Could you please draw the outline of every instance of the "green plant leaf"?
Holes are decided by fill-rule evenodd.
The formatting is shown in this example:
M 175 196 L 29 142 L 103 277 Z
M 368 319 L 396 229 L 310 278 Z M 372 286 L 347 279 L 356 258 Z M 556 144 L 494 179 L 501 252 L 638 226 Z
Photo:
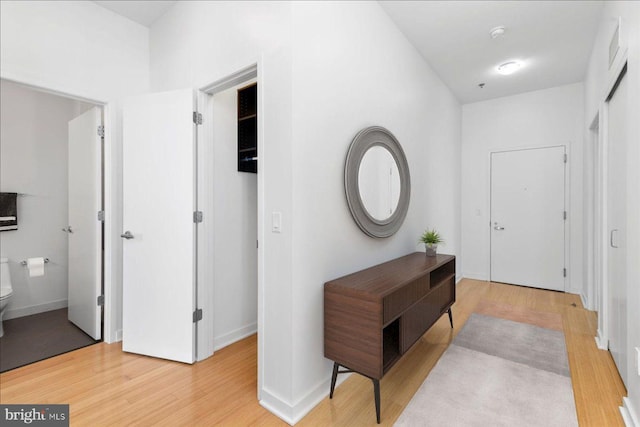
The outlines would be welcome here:
M 420 242 L 431 245 L 444 244 L 444 240 L 443 239 L 435 229 L 430 229 L 432 230 L 427 229 L 425 231 L 420 238 Z

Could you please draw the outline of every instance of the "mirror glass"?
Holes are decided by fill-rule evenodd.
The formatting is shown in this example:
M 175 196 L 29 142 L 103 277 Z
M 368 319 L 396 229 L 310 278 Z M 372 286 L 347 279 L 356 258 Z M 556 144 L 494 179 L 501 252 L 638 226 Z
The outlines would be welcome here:
M 364 207 L 371 217 L 380 221 L 390 218 L 397 208 L 400 196 L 400 180 L 398 167 L 391 153 L 382 146 L 376 145 L 369 148 L 362 157 L 358 173 L 358 188 Z

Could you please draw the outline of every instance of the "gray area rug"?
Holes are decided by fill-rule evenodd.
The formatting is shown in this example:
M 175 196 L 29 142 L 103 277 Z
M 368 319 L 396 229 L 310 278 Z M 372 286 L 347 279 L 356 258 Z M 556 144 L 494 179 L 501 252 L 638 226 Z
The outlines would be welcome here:
M 531 325 L 474 313 L 435 366 L 396 422 L 395 426 L 538 426 L 545 427 L 578 425 L 563 333 Z
M 93 344 L 97 342 L 77 327 L 67 319 L 67 308 L 55 310 L 3 321 L 4 335 L 0 340 L 0 372 L 2 372 L 77 349 Z

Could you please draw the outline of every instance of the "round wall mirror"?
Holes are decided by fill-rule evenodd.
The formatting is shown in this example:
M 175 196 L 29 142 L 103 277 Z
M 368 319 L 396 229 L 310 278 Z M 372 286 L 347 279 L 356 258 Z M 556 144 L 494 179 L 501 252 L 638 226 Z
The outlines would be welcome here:
M 407 213 L 410 197 L 410 179 L 407 161 L 401 146 L 393 135 L 387 130 L 381 127 L 368 127 L 359 132 L 353 140 L 349 148 L 345 164 L 345 189 L 348 206 L 357 225 L 367 234 L 373 237 L 388 237 L 394 234 L 400 227 Z

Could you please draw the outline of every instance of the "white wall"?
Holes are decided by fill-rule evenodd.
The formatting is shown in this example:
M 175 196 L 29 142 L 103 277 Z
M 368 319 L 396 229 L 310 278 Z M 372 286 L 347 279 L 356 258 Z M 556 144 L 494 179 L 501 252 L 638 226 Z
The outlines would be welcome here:
M 107 103 L 105 110 L 106 146 L 105 161 L 112 166 L 105 171 L 106 211 L 105 238 L 107 247 L 105 281 L 106 293 L 105 338 L 108 342 L 117 339 L 122 326 L 121 301 L 122 272 L 121 206 L 122 194 L 120 106 L 117 100 L 125 96 L 146 92 L 149 87 L 149 29 L 88 1 L 1 1 L 0 9 L 0 77 L 78 97 Z
M 295 2 L 294 7 L 294 201 L 293 224 L 294 241 L 293 298 L 293 394 L 296 415 L 303 412 L 319 398 L 326 396 L 331 363 L 323 357 L 323 284 L 327 281 L 423 248 L 418 245 L 418 238 L 427 227 L 435 227 L 445 237 L 446 245 L 440 247 L 441 252 L 456 254 L 459 248 L 459 181 L 460 105 L 449 90 L 405 38 L 378 4 L 354 2 L 329 2 L 319 3 Z M 350 143 L 359 130 L 370 125 L 380 125 L 390 130 L 402 145 L 408 160 L 412 183 L 411 201 L 405 222 L 396 235 L 386 239 L 373 239 L 361 232 L 349 213 L 344 193 L 343 172 L 345 156 Z
M 147 89 L 149 60 L 148 49 L 148 29 L 120 16 L 89 1 L 2 1 L 0 12 L 1 49 L 0 53 L 2 60 L 0 71 L 3 78 L 23 82 L 53 90 L 95 100 L 108 101 Z
M 88 109 L 91 105 L 49 94 L 35 91 L 2 79 L 0 86 L 0 191 L 23 193 L 17 198 L 19 219 L 18 230 L 1 232 L 0 237 L 0 254 L 10 259 L 10 266 L 13 294 L 4 317 L 8 319 L 42 312 L 67 306 L 68 284 L 68 237 L 60 230 L 68 225 L 68 122 Z M 49 258 L 51 262 L 45 265 L 45 276 L 29 278 L 27 269 L 19 264 L 23 259 L 40 256 Z
M 214 248 L 213 270 L 214 278 L 214 307 L 213 320 L 214 346 L 216 350 L 256 332 L 257 328 L 257 250 L 256 246 L 257 234 L 257 174 L 237 171 L 237 89 L 246 86 L 249 82 L 213 95 L 213 181 L 210 185 L 213 191 L 214 205 L 213 220 Z
M 602 118 L 606 96 L 617 76 L 615 71 L 616 65 L 609 69 L 608 52 L 609 44 L 618 19 L 622 17 L 621 34 L 621 53 L 626 52 L 628 67 L 626 78 L 629 92 L 627 110 L 627 140 L 629 144 L 627 151 L 627 240 L 627 335 L 627 370 L 628 374 L 627 389 L 628 397 L 625 401 L 625 407 L 635 414 L 635 425 L 640 425 L 640 375 L 638 375 L 638 356 L 635 349 L 640 347 L 640 263 L 640 240 L 636 237 L 640 235 L 640 143 L 640 114 L 640 28 L 640 2 L 609 1 L 605 4 L 598 34 L 594 46 L 585 78 L 585 113 L 583 128 L 587 129 L 598 112 Z M 606 139 L 600 126 L 600 143 Z M 600 309 L 599 316 L 606 316 Z M 620 54 L 619 60 L 625 56 Z
M 258 64 L 259 102 L 265 112 L 259 120 L 259 169 L 258 198 L 263 200 L 264 211 L 258 218 L 258 236 L 262 258 L 258 273 L 262 276 L 263 284 L 258 296 L 259 325 L 258 344 L 260 350 L 258 386 L 262 404 L 271 408 L 282 407 L 287 410 L 287 403 L 291 402 L 292 366 L 291 344 L 292 319 L 290 314 L 292 302 L 292 228 L 292 109 L 291 2 L 178 2 L 150 28 L 150 54 L 152 91 L 161 91 L 189 87 L 202 88 L 252 64 Z M 275 234 L 260 227 L 260 222 L 270 217 L 273 211 L 281 212 L 284 224 L 283 233 Z M 260 148 L 261 138 L 266 148 Z
M 462 273 L 466 277 L 482 280 L 489 280 L 489 224 L 490 218 L 489 191 L 489 157 L 491 151 L 509 149 L 563 145 L 567 146 L 568 161 L 566 175 L 569 184 L 566 196 L 568 237 L 567 292 L 579 293 L 582 289 L 582 176 L 583 110 L 583 87 L 580 83 L 463 105 L 462 110 Z
M 263 111 L 263 148 L 260 153 L 258 198 L 263 197 L 264 209 L 259 220 L 265 227 L 258 230 L 264 265 L 259 337 L 261 376 L 259 380 L 261 403 L 289 422 L 296 421 L 328 393 L 330 364 L 323 356 L 323 283 L 331 279 L 419 249 L 417 240 L 426 227 L 437 227 L 448 241 L 443 251 L 455 254 L 459 248 L 460 105 L 376 2 L 180 2 L 151 27 L 151 80 L 155 91 L 185 87 L 201 87 L 258 61 Z M 376 124 L 384 126 L 393 131 L 407 153 L 412 179 L 411 207 L 401 231 L 391 239 L 373 240 L 362 233 L 351 218 L 345 200 L 342 177 L 345 154 L 352 138 L 363 127 Z M 271 212 L 282 212 L 283 224 L 282 233 L 271 233 Z

